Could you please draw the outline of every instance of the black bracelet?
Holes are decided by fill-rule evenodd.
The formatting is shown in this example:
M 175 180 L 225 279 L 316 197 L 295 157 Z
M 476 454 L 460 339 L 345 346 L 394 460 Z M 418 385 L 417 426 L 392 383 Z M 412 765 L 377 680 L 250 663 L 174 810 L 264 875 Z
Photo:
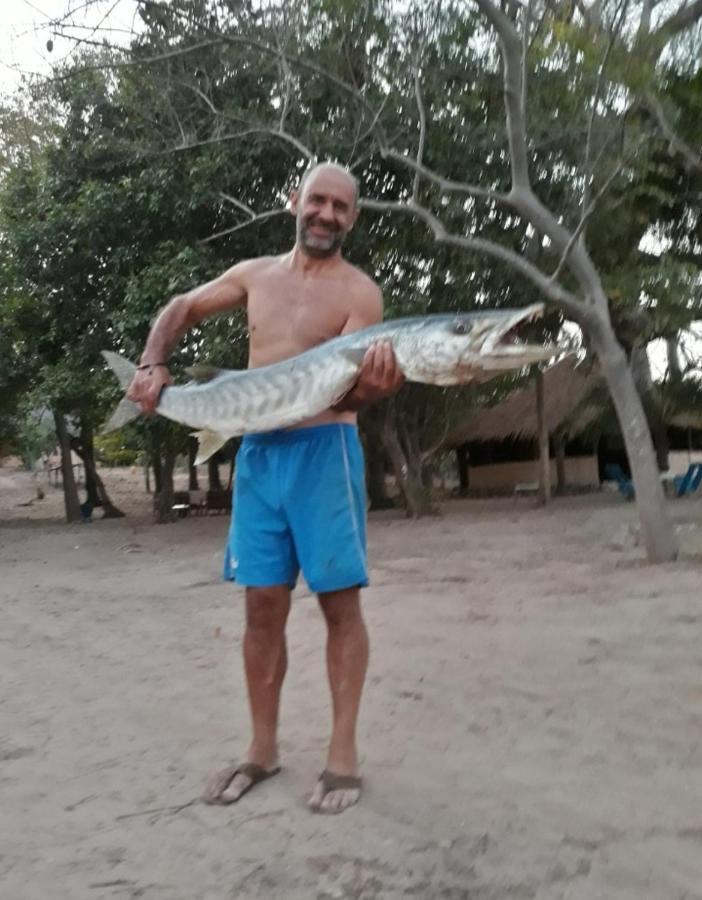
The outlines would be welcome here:
M 155 367 L 167 367 L 167 364 L 159 362 L 160 363 L 145 364 L 137 366 L 137 371 L 142 371 L 148 369 L 152 369 Z

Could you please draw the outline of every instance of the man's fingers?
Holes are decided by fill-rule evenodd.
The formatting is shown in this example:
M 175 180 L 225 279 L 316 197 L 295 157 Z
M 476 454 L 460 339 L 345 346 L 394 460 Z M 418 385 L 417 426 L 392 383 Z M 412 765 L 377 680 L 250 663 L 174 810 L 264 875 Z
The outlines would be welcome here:
M 397 388 L 405 379 L 397 363 L 391 341 L 381 341 L 371 346 L 366 353 L 362 366 L 361 379 L 379 389 L 384 390 Z
M 169 373 L 160 371 L 157 373 L 137 373 L 135 379 L 129 387 L 126 394 L 127 399 L 139 405 L 143 413 L 151 416 L 156 410 L 163 387 L 172 382 Z

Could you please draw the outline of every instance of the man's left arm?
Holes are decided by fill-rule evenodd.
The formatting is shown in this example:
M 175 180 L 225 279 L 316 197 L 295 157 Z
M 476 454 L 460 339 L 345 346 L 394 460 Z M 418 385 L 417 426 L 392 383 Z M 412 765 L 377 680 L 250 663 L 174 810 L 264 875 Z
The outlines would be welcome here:
M 339 411 L 358 411 L 374 402 L 397 392 L 405 380 L 396 360 L 391 341 L 379 341 L 369 348 L 364 357 L 358 379 L 354 386 L 333 408 Z M 341 334 L 347 334 L 381 322 L 383 317 L 382 293 L 376 284 L 371 283 L 362 296 L 358 298 Z

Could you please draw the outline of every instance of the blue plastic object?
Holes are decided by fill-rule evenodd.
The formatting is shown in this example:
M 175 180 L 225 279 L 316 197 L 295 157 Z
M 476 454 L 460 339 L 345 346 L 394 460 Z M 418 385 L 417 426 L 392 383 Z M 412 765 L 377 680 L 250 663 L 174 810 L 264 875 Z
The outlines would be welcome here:
M 699 488 L 702 483 L 702 463 L 692 463 L 685 474 L 674 478 L 674 483 L 677 496 L 680 497 L 693 493 Z
M 634 499 L 635 493 L 633 483 L 631 479 L 627 477 L 619 464 L 607 464 L 604 468 L 604 472 L 607 479 L 615 481 L 619 491 L 625 499 L 630 500 Z

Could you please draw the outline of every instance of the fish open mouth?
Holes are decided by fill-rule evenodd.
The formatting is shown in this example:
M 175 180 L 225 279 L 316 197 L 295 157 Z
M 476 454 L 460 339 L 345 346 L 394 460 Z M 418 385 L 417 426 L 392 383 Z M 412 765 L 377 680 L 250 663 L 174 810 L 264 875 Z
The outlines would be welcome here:
M 480 367 L 486 371 L 495 373 L 551 360 L 562 353 L 564 349 L 557 344 L 526 343 L 519 333 L 524 325 L 537 319 L 544 313 L 544 303 L 537 303 L 519 310 L 497 322 L 488 332 L 478 354 Z
M 537 345 L 528 345 L 519 337 L 519 331 L 524 325 L 537 319 L 543 315 L 544 303 L 537 303 L 516 311 L 509 317 L 493 326 L 482 345 L 481 352 L 483 354 L 518 352 L 526 350 L 535 350 Z M 538 349 L 542 352 L 544 348 L 538 345 Z

